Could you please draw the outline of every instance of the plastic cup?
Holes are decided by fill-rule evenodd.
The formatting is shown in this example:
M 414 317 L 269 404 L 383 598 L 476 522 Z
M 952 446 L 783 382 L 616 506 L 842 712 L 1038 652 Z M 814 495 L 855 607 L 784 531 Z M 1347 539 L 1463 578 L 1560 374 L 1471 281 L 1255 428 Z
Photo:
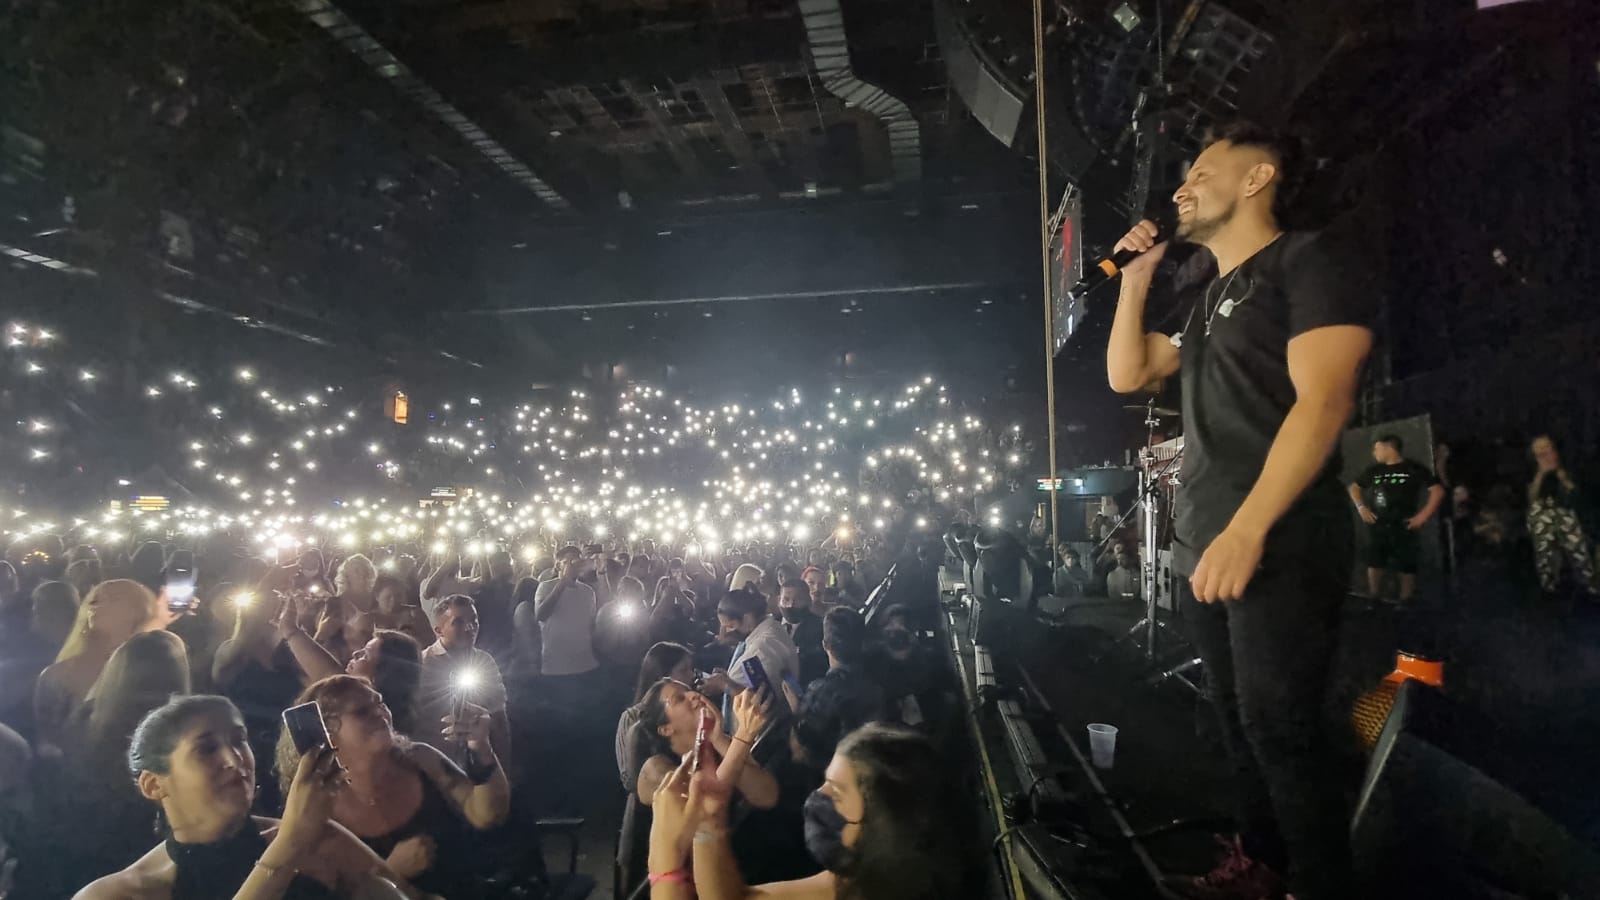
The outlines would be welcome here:
M 1087 725 L 1092 763 L 1097 769 L 1113 769 L 1118 728 L 1110 724 L 1096 723 Z

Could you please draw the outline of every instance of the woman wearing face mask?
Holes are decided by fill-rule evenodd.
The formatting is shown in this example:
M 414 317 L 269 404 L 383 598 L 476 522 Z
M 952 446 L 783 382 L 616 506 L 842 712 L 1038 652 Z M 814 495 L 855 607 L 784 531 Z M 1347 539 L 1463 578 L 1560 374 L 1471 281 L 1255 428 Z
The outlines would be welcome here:
M 135 732 L 125 760 L 142 796 L 159 805 L 158 822 L 167 839 L 124 870 L 94 881 L 77 894 L 78 900 L 188 900 L 230 896 L 238 900 L 321 900 L 338 897 L 389 898 L 412 896 L 406 883 L 345 830 L 328 821 L 336 797 L 344 791 L 345 777 L 331 748 L 323 747 L 294 760 L 283 820 L 250 816 L 255 784 L 255 761 L 240 714 L 227 699 L 213 695 L 174 699 L 144 717 Z
M 880 631 L 881 650 L 872 669 L 886 699 L 890 720 L 925 730 L 948 721 L 947 714 L 953 704 L 955 685 L 947 667 L 915 641 L 910 612 L 904 606 L 892 606 L 882 611 Z
M 510 785 L 489 744 L 490 716 L 483 708 L 463 703 L 445 722 L 450 741 L 465 745 L 466 772 L 437 749 L 396 735 L 382 697 L 362 678 L 340 674 L 311 684 L 295 703 L 318 702 L 330 738 L 348 775 L 349 786 L 334 799 L 331 818 L 387 859 L 389 866 L 428 893 L 449 897 L 476 897 L 484 891 L 483 879 L 493 873 L 482 854 L 483 832 L 503 822 L 510 811 Z M 296 755 L 293 740 L 285 727 L 278 746 L 279 772 L 291 771 Z
M 178 617 L 147 588 L 133 580 L 117 579 L 98 585 L 81 605 L 71 634 L 57 656 L 55 662 L 40 674 L 35 691 L 35 724 L 40 749 L 59 747 L 64 735 L 64 728 L 74 710 L 81 704 L 114 651 L 127 639 L 143 631 L 163 630 Z
M 778 895 L 806 900 L 940 900 L 983 896 L 983 873 L 975 825 L 963 791 L 950 789 L 950 766 L 923 735 L 898 726 L 868 725 L 846 737 L 829 763 L 823 785 L 807 799 L 804 810 L 806 847 L 825 871 L 798 881 L 747 887 L 734 860 L 728 837 L 728 788 L 702 763 L 698 774 L 691 776 L 687 759 L 664 780 L 656 796 L 649 860 L 650 880 L 666 898 L 691 879 L 700 900 L 731 900 Z M 692 877 L 687 871 L 692 848 Z

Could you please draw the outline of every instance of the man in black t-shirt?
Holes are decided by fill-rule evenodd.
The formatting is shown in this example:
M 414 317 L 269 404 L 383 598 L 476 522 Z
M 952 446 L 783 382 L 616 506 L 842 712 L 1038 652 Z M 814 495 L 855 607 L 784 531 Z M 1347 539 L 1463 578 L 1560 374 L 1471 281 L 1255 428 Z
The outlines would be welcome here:
M 1373 449 L 1374 464 L 1348 487 L 1349 495 L 1363 521 L 1370 529 L 1367 555 L 1369 590 L 1372 599 L 1380 598 L 1384 576 L 1392 569 L 1399 574 L 1399 602 L 1406 603 L 1414 594 L 1420 545 L 1419 531 L 1436 513 L 1444 497 L 1444 488 L 1424 465 L 1403 457 L 1403 441 L 1396 435 L 1384 435 L 1375 442 Z
M 1166 242 L 1152 222 L 1140 222 L 1115 247 L 1142 254 L 1124 268 L 1108 346 L 1107 371 L 1112 389 L 1130 393 L 1157 379 L 1181 373 L 1185 452 L 1175 501 L 1174 560 L 1184 618 L 1207 669 L 1207 685 L 1238 780 L 1240 836 L 1215 872 L 1175 889 L 1199 897 L 1270 897 L 1285 892 L 1277 873 L 1287 870 L 1288 887 L 1299 900 L 1354 897 L 1344 775 L 1350 762 L 1338 723 L 1328 718 L 1332 667 L 1353 550 L 1353 529 L 1338 475 L 1337 443 L 1354 406 L 1360 372 L 1372 344 L 1373 293 L 1351 283 L 1350 272 L 1314 234 L 1282 232 L 1274 208 L 1297 167 L 1297 146 L 1259 127 L 1244 125 L 1228 129 L 1199 155 L 1173 199 L 1178 209 L 1177 237 L 1209 249 L 1218 267 L 1176 334 L 1145 333 L 1142 310 Z

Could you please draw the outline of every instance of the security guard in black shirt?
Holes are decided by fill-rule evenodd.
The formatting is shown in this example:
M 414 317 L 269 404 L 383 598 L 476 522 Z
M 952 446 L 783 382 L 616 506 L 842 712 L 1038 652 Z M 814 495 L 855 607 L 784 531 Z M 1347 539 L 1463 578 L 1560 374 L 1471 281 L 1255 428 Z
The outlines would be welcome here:
M 1404 457 L 1402 440 L 1396 435 L 1383 435 L 1373 445 L 1374 463 L 1347 489 L 1358 514 L 1369 529 L 1367 556 L 1369 589 L 1372 599 L 1380 599 L 1384 576 L 1392 570 L 1399 574 L 1398 599 L 1403 605 L 1414 595 L 1420 546 L 1419 531 L 1436 513 L 1444 498 L 1444 488 L 1424 465 Z

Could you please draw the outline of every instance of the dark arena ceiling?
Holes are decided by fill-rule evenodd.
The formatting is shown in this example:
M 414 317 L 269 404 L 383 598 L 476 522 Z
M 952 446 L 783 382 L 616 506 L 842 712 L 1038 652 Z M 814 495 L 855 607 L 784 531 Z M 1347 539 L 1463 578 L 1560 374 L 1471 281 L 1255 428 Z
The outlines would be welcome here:
M 196 0 L 156 3 L 11 1 L 0 7 L 0 245 L 7 296 L 73 324 L 94 323 L 138 354 L 178 339 L 211 347 L 321 356 L 326 365 L 414 378 L 471 379 L 487 368 L 522 382 L 641 377 L 725 382 L 729 376 L 870 377 L 948 362 L 949 376 L 1000 392 L 1040 380 L 1038 217 L 1030 5 L 1010 0 Z M 1051 206 L 1070 185 L 1084 197 L 1086 249 L 1103 249 L 1148 201 L 1168 194 L 1206 126 L 1241 114 L 1293 124 L 1318 140 L 1324 206 L 1337 212 L 1367 201 L 1375 185 L 1406 181 L 1431 148 L 1518 143 L 1557 124 L 1556 151 L 1572 153 L 1582 126 L 1562 118 L 1595 88 L 1560 88 L 1585 70 L 1578 3 L 1534 2 L 1479 13 L 1469 0 L 1328 3 L 1311 0 L 1049 0 L 1044 7 Z M 1096 365 L 1093 333 L 1065 353 L 1070 365 Z

